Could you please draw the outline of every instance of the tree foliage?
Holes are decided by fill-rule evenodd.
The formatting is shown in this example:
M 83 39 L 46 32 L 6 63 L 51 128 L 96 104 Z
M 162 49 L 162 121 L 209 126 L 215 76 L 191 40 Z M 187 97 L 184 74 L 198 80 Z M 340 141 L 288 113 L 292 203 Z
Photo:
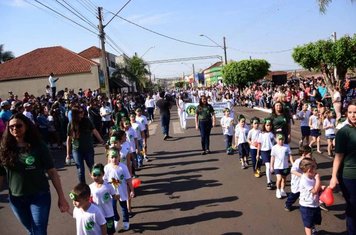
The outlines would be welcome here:
M 236 85 L 241 87 L 245 86 L 249 82 L 254 82 L 262 78 L 267 75 L 270 67 L 270 64 L 266 60 L 256 59 L 250 60 L 244 60 L 237 62 L 234 61 L 229 63 L 223 67 L 222 74 L 223 78 L 223 82 L 228 85 Z
M 2 44 L 0 44 L 0 64 L 2 64 L 4 62 L 12 59 L 15 58 L 12 52 L 10 51 L 4 51 L 4 45 Z
M 147 76 L 149 75 L 149 71 L 146 68 L 147 64 L 141 58 L 136 55 L 134 55 L 134 56 L 130 58 L 128 57 L 124 57 L 124 63 L 117 66 L 117 70 L 113 73 L 112 77 L 117 79 L 121 79 L 123 77 L 127 77 L 129 81 L 136 83 L 136 86 L 138 91 L 142 91 L 147 86 L 148 82 Z
M 312 42 L 295 48 L 292 54 L 294 61 L 299 64 L 305 69 L 312 70 L 321 71 L 323 75 L 328 87 L 330 88 L 336 85 L 340 81 L 342 81 L 345 77 L 348 69 L 356 67 L 356 33 L 353 37 L 345 36 L 334 42 L 331 40 L 320 40 L 316 42 Z M 336 66 L 337 71 L 337 75 L 335 78 L 333 70 Z
M 319 11 L 324 14 L 325 14 L 328 6 L 332 1 L 333 0 L 317 0 L 319 7 Z M 354 2 L 354 0 L 351 0 L 351 2 Z

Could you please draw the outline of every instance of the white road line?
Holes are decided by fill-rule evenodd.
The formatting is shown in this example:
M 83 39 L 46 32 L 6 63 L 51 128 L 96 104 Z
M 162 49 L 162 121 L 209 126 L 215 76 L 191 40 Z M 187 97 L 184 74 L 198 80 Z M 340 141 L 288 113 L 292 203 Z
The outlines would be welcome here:
M 180 124 L 180 122 L 176 121 L 172 123 L 173 125 L 173 133 L 176 134 L 182 134 L 185 132 L 181 129 Z
M 149 133 L 150 135 L 154 135 L 156 132 L 158 125 L 159 124 L 150 124 L 149 127 Z

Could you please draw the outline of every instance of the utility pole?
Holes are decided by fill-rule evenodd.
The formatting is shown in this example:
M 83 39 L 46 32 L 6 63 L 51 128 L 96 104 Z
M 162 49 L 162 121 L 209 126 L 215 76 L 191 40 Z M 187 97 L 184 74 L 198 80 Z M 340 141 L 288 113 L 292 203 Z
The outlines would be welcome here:
M 100 66 L 103 72 L 105 84 L 105 92 L 108 98 L 110 93 L 109 84 L 109 77 L 107 63 L 107 57 L 105 47 L 105 38 L 104 27 L 102 23 L 102 7 L 98 7 L 98 12 L 99 26 L 98 24 L 99 32 L 99 36 L 101 43 L 101 53 L 102 57 L 100 62 Z
M 338 77 L 337 72 L 337 68 L 338 67 L 334 66 L 334 77 L 336 81 L 335 82 L 339 80 Z M 332 35 L 334 43 L 336 43 L 337 39 L 336 32 L 335 33 L 334 31 Z
M 226 43 L 226 39 L 224 35 L 223 40 L 223 48 L 224 52 L 225 66 L 227 63 L 227 54 Z
M 195 68 L 194 64 L 192 64 L 193 76 L 193 84 L 192 88 L 194 86 L 196 82 L 195 77 Z

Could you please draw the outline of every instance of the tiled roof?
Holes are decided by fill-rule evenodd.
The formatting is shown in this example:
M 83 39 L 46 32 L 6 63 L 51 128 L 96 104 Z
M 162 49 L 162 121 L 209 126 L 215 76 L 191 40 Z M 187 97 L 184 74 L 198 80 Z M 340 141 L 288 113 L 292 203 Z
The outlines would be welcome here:
M 81 56 L 67 49 L 60 46 L 54 46 L 56 47 L 40 48 L 32 51 L 2 64 L 0 64 L 0 81 L 20 79 L 26 78 L 43 77 L 49 76 L 52 71 L 56 75 L 60 75 L 81 73 L 90 72 L 93 65 L 97 65 L 98 64 Z
M 93 46 L 91 47 L 86 49 L 79 53 L 77 54 L 88 59 L 101 58 L 101 49 L 97 47 Z

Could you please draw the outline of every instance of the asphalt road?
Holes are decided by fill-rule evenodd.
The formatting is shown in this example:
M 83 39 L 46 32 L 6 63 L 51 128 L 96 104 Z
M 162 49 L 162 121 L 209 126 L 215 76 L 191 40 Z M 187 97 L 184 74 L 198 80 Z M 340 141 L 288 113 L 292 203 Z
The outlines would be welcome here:
M 305 234 L 299 211 L 296 204 L 294 210 L 290 212 L 284 211 L 284 200 L 275 198 L 275 191 L 267 190 L 265 176 L 258 178 L 254 177 L 251 168 L 241 170 L 237 154 L 230 156 L 226 155 L 224 148 L 224 142 L 220 127 L 213 128 L 211 139 L 211 154 L 204 156 L 200 155 L 200 137 L 199 132 L 195 130 L 193 120 L 188 121 L 188 129 L 183 131 L 179 127 L 179 123 L 176 111 L 174 106 L 171 121 L 171 134 L 174 138 L 164 141 L 160 129 L 158 119 L 150 125 L 151 133 L 149 140 L 148 153 L 152 161 L 147 163 L 144 168 L 137 173 L 143 184 L 136 191 L 136 196 L 133 200 L 133 210 L 136 214 L 130 219 L 131 229 L 126 234 L 142 233 L 147 234 L 288 234 Z M 335 192 L 335 204 L 329 207 L 329 212 L 322 212 L 323 222 L 318 228 L 321 234 L 345 234 L 344 202 L 339 192 Z M 57 207 L 57 198 L 53 187 L 51 185 L 52 195 L 52 206 L 48 229 L 48 235 L 64 235 L 75 234 L 75 220 L 69 215 L 60 213 Z M 4 235 L 13 234 L 26 234 L 22 226 L 16 219 L 11 211 L 7 199 L 7 190 L 0 192 L 0 234 Z M 63 166 L 65 155 L 64 151 L 55 151 L 53 155 L 69 202 L 68 194 L 73 186 L 77 183 L 76 170 L 74 166 Z M 324 155 L 315 154 L 323 183 L 327 185 L 330 178 L 332 161 Z M 253 116 L 264 117 L 269 114 L 263 112 L 241 107 L 236 107 L 236 115 L 243 113 L 248 119 Z M 293 126 L 291 146 L 296 159 L 297 156 L 297 145 L 299 137 L 299 122 Z M 103 147 L 97 147 L 95 161 L 105 163 L 104 151 Z M 322 149 L 326 152 L 326 144 L 324 140 Z M 91 182 L 88 174 L 86 182 Z M 289 181 L 286 188 L 289 192 Z

